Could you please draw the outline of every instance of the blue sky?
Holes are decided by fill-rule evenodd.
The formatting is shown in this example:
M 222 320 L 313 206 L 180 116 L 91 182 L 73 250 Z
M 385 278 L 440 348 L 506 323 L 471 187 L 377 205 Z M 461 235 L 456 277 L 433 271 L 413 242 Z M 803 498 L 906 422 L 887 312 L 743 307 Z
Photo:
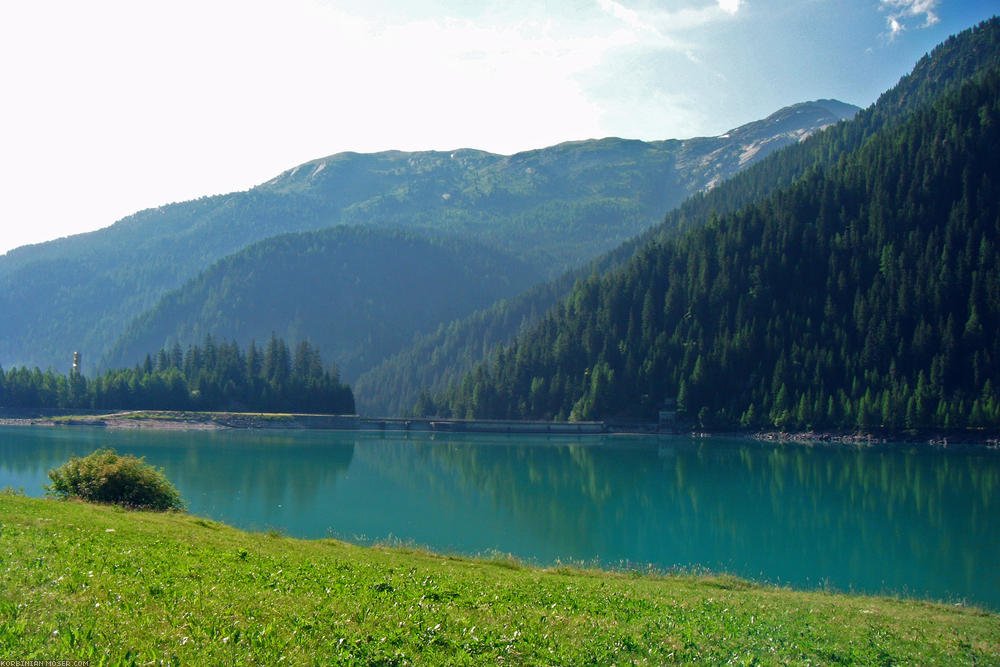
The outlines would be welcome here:
M 715 135 L 799 101 L 829 97 L 867 107 L 939 41 L 996 13 L 996 2 L 941 0 L 571 0 L 544 2 L 457 2 L 446 0 L 177 0 L 155 3 L 142 0 L 40 0 L 0 4 L 0 126 L 3 130 L 0 250 L 102 227 L 142 208 L 251 187 L 301 162 L 342 151 L 451 149 L 468 146 L 507 154 L 576 139 L 609 136 L 652 139 Z

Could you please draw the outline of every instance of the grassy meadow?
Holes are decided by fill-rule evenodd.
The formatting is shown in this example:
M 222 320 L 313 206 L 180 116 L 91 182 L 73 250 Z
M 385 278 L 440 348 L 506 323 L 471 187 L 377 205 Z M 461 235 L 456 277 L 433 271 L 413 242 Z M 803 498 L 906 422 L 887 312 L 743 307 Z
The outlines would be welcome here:
M 731 577 L 657 576 L 570 569 L 536 569 L 508 561 L 458 558 L 402 548 L 366 548 L 329 540 L 295 540 L 276 533 L 248 533 L 186 514 L 125 511 L 118 507 L 0 494 L 0 659 L 90 660 L 90 664 L 400 664 L 651 664 L 699 662 L 717 664 L 1000 664 L 1000 617 L 974 609 L 926 602 L 797 591 L 757 585 Z

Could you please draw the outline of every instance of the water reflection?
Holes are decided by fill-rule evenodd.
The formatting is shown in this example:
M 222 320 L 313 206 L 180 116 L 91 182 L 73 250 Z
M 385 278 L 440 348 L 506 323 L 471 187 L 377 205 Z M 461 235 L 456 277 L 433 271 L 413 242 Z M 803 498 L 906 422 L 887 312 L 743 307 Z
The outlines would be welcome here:
M 278 528 L 296 536 L 394 537 L 442 549 L 474 554 L 495 549 L 539 562 L 569 561 L 713 569 L 800 586 L 912 594 L 948 599 L 966 599 L 1000 609 L 1000 575 L 995 568 L 1000 522 L 996 513 L 1000 484 L 1000 458 L 993 452 L 950 452 L 895 446 L 869 448 L 782 446 L 735 439 L 633 438 L 373 434 L 337 432 L 195 433 L 108 432 L 83 429 L 0 429 L 0 485 L 24 486 L 31 495 L 40 495 L 46 469 L 105 444 L 139 455 L 164 468 L 194 512 L 249 528 Z
M 284 520 L 288 517 L 312 515 L 323 492 L 348 470 L 354 454 L 354 445 L 350 440 L 332 442 L 294 432 L 201 432 L 113 431 L 81 428 L 25 429 L 0 428 L 0 486 L 23 487 L 27 495 L 42 495 L 42 485 L 48 482 L 47 471 L 74 456 L 83 456 L 100 447 L 112 447 L 120 452 L 145 457 L 147 462 L 163 468 L 168 478 L 178 489 L 193 513 L 206 515 L 253 529 L 290 529 Z

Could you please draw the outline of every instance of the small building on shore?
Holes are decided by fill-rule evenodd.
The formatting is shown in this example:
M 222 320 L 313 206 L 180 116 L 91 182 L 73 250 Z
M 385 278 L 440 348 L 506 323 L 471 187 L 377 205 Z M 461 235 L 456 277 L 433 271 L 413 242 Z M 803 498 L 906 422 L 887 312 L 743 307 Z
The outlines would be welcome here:
M 658 423 L 660 430 L 673 428 L 676 424 L 677 420 L 676 398 L 666 398 L 658 413 Z

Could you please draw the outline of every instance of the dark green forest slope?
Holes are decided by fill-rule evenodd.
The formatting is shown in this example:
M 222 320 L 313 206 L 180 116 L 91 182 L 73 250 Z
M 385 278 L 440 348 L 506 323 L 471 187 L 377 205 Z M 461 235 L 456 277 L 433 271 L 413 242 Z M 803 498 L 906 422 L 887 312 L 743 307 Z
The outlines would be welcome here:
M 814 169 L 794 185 L 757 204 L 714 219 L 705 227 L 668 242 L 648 244 L 620 271 L 586 281 L 538 325 L 440 399 L 437 409 L 464 416 L 589 418 L 611 416 L 652 417 L 665 399 L 675 397 L 686 418 L 706 426 L 946 428 L 1000 426 L 1000 393 L 997 389 L 1000 349 L 1000 179 L 1000 69 L 994 67 L 920 109 L 899 126 L 881 128 L 860 150 L 844 156 L 831 169 Z
M 550 277 L 584 262 L 661 220 L 663 213 L 692 193 L 763 157 L 768 152 L 855 111 L 853 107 L 828 100 L 797 105 L 723 137 L 652 142 L 611 139 L 575 142 L 509 156 L 473 151 L 359 154 L 344 153 L 303 164 L 252 190 L 173 204 L 134 214 L 105 229 L 47 243 L 15 249 L 0 258 L 0 363 L 67 367 L 73 349 L 93 361 L 102 357 L 134 317 L 154 306 L 165 292 L 178 288 L 214 262 L 253 243 L 278 234 L 319 229 L 340 224 L 384 226 L 470 238 L 512 252 Z
M 415 334 L 432 330 L 441 322 L 460 317 L 495 301 L 519 293 L 540 278 L 530 266 L 515 258 L 468 241 L 428 239 L 409 232 L 358 226 L 337 228 L 271 237 L 216 263 L 181 288 L 165 295 L 156 307 L 136 319 L 100 366 L 107 368 L 131 366 L 150 350 L 199 342 L 207 335 L 248 345 L 251 340 L 264 341 L 273 332 L 292 342 L 308 339 L 350 379 L 374 363 L 409 343 Z
M 458 321 L 444 325 L 358 378 L 355 384 L 359 405 L 365 411 L 396 414 L 411 409 L 422 390 L 434 396 L 458 381 L 478 362 L 491 357 L 498 344 L 509 344 L 516 335 L 529 329 L 582 279 L 620 267 L 648 242 L 663 242 L 685 231 L 705 225 L 715 216 L 733 212 L 791 184 L 811 170 L 834 164 L 845 154 L 858 149 L 878 130 L 902 123 L 909 114 L 976 73 L 1000 65 L 1000 20 L 994 18 L 945 41 L 917 63 L 912 72 L 879 98 L 873 106 L 857 114 L 853 120 L 839 124 L 773 154 L 707 192 L 695 195 L 667 215 L 665 221 L 584 267 L 569 272 L 555 280 L 532 288 L 529 292 Z

